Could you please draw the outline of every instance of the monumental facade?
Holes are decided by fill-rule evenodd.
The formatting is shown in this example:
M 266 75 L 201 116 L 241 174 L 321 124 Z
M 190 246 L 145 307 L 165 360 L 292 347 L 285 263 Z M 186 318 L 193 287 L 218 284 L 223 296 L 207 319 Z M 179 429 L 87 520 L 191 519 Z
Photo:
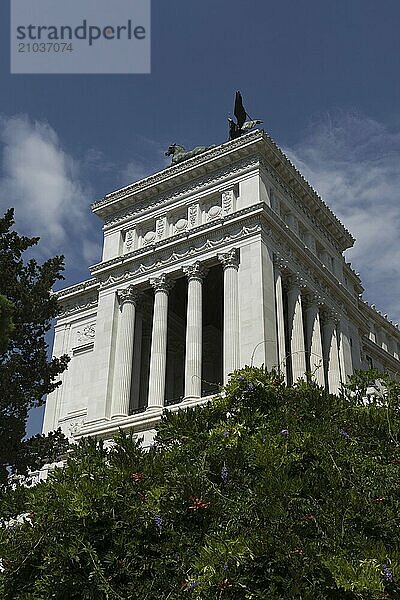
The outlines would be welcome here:
M 289 384 L 308 374 L 335 394 L 353 370 L 372 366 L 395 373 L 399 370 L 400 335 L 398 327 L 362 299 L 363 288 L 358 275 L 342 256 L 355 240 L 267 134 L 257 130 L 199 154 L 107 195 L 91 207 L 104 223 L 103 260 L 91 268 L 92 278 L 57 293 L 63 309 L 55 328 L 54 355 L 70 354 L 69 369 L 61 375 L 62 385 L 47 397 L 44 425 L 44 433 L 60 427 L 71 438 L 93 435 L 109 440 L 119 429 L 132 429 L 149 441 L 162 412 L 197 405 L 215 394 L 233 370 L 249 364 L 280 368 Z

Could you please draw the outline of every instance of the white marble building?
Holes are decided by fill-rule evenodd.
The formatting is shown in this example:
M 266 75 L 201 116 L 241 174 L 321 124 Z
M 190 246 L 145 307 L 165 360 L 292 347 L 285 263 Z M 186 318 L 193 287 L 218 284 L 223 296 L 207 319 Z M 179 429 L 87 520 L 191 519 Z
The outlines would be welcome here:
M 355 240 L 267 134 L 257 130 L 114 192 L 92 205 L 93 212 L 104 222 L 104 241 L 102 261 L 91 268 L 91 279 L 58 292 L 63 309 L 55 328 L 54 355 L 70 354 L 69 368 L 62 376 L 62 385 L 47 398 L 44 433 L 61 426 L 66 434 L 77 439 L 88 434 L 110 439 L 119 428 L 130 428 L 148 438 L 166 406 L 171 410 L 199 403 L 213 394 L 235 368 L 250 364 L 280 367 L 289 384 L 311 371 L 318 382 L 334 393 L 354 368 L 373 366 L 395 372 L 399 370 L 400 334 L 398 328 L 362 299 L 363 288 L 358 276 L 344 260 L 343 253 Z

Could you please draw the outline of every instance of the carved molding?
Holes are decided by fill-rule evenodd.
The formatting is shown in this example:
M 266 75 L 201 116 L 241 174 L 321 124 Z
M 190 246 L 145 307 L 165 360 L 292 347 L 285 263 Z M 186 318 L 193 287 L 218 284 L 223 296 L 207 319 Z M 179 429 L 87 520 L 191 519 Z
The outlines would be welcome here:
M 132 219 L 144 212 L 162 205 L 166 205 L 177 199 L 183 199 L 183 197 L 194 194 L 205 187 L 216 185 L 226 179 L 250 168 L 258 166 L 259 162 L 258 156 L 253 156 L 249 158 L 239 160 L 228 167 L 221 168 L 209 175 L 196 178 L 194 182 L 178 186 L 171 191 L 162 195 L 153 196 L 149 199 L 138 200 L 135 204 L 135 210 L 132 211 L 132 206 L 126 208 L 120 211 L 111 218 L 105 221 L 106 227 L 111 226 L 127 219 Z M 126 189 L 123 194 L 126 195 Z M 93 205 L 94 209 L 97 206 Z
M 224 214 L 228 214 L 234 211 L 235 207 L 235 203 L 236 199 L 235 194 L 233 189 L 229 189 L 231 190 L 226 190 L 222 192 L 222 209 Z
M 58 319 L 66 317 L 76 313 L 79 313 L 89 309 L 93 309 L 97 307 L 98 301 L 97 293 L 96 296 L 92 296 L 79 302 L 79 298 L 74 301 L 62 301 L 62 309 L 59 314 Z
M 92 210 L 96 211 L 101 208 L 107 206 L 110 202 L 114 202 L 119 199 L 127 196 L 127 194 L 131 194 L 139 192 L 145 188 L 162 182 L 167 175 L 170 178 L 186 170 L 188 166 L 209 162 L 225 153 L 228 143 L 225 143 L 181 163 L 168 167 L 157 173 L 110 194 L 92 204 Z M 251 142 L 263 139 L 263 133 L 258 130 L 256 130 L 233 141 L 229 142 L 229 150 L 230 152 L 237 147 L 243 146 L 244 142 Z
M 167 248 L 161 250 L 146 257 L 143 257 L 141 262 L 123 271 L 117 269 L 111 274 L 104 277 L 100 284 L 101 289 L 111 287 L 118 283 L 131 280 L 143 274 L 161 270 L 174 265 L 178 266 L 187 259 L 194 258 L 203 254 L 209 250 L 217 250 L 225 246 L 230 243 L 240 241 L 260 232 L 261 228 L 260 224 L 254 220 L 248 219 L 246 224 L 236 224 L 228 230 L 222 228 L 214 231 L 208 236 L 203 236 L 193 240 L 189 240 L 185 239 L 179 247 Z
M 92 323 L 85 326 L 81 329 L 77 331 L 77 341 L 80 342 L 85 342 L 89 340 L 91 340 L 95 338 L 95 323 Z
M 154 251 L 161 251 L 164 247 L 173 243 L 179 244 L 188 240 L 189 236 L 193 237 L 198 234 L 204 232 L 203 236 L 204 240 L 215 235 L 215 231 L 209 229 L 215 225 L 215 222 L 200 224 L 196 226 L 195 230 L 184 231 L 154 243 Z M 118 256 L 112 259 L 96 264 L 91 267 L 91 272 L 96 276 L 97 272 L 121 263 L 131 259 L 138 258 L 149 252 L 149 248 L 139 248 L 128 254 L 123 256 Z M 242 209 L 231 214 L 220 220 L 221 224 L 224 230 L 230 226 L 230 221 L 239 217 L 247 217 L 264 206 L 260 203 Z M 192 205 L 197 208 L 199 205 Z M 264 228 L 264 224 L 261 226 Z M 270 234 L 272 232 L 268 230 Z

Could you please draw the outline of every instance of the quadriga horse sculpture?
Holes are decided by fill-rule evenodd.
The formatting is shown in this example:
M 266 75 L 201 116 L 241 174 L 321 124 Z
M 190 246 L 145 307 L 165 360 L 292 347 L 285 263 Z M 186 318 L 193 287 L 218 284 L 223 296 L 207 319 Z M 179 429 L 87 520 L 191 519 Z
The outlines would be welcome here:
M 165 156 L 172 156 L 172 165 L 176 164 L 183 161 L 193 157 L 206 151 L 214 147 L 214 146 L 201 147 L 201 146 L 195 148 L 191 150 L 187 150 L 182 146 L 178 144 L 174 143 L 169 146 L 167 151 L 165 152 Z

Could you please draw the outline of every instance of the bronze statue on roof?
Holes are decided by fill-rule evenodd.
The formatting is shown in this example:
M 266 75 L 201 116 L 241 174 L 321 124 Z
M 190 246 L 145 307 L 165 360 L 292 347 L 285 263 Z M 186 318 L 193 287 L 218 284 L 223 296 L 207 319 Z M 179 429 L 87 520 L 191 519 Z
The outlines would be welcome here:
M 235 95 L 234 111 L 234 115 L 236 118 L 236 122 L 228 116 L 229 128 L 229 140 L 233 140 L 239 137 L 243 134 L 257 125 L 263 122 L 260 120 L 254 120 L 249 116 L 244 107 L 242 98 L 241 94 L 238 90 Z M 248 116 L 249 120 L 245 121 Z
M 229 128 L 229 141 L 233 140 L 248 132 L 248 131 L 263 122 L 260 120 L 252 120 L 244 108 L 241 94 L 238 90 L 235 95 L 234 112 L 236 122 L 228 116 Z M 172 157 L 172 165 L 182 162 L 215 147 L 216 146 L 200 146 L 190 150 L 187 150 L 184 146 L 174 143 L 169 146 L 164 155 Z M 246 121 L 247 116 L 249 120 Z

